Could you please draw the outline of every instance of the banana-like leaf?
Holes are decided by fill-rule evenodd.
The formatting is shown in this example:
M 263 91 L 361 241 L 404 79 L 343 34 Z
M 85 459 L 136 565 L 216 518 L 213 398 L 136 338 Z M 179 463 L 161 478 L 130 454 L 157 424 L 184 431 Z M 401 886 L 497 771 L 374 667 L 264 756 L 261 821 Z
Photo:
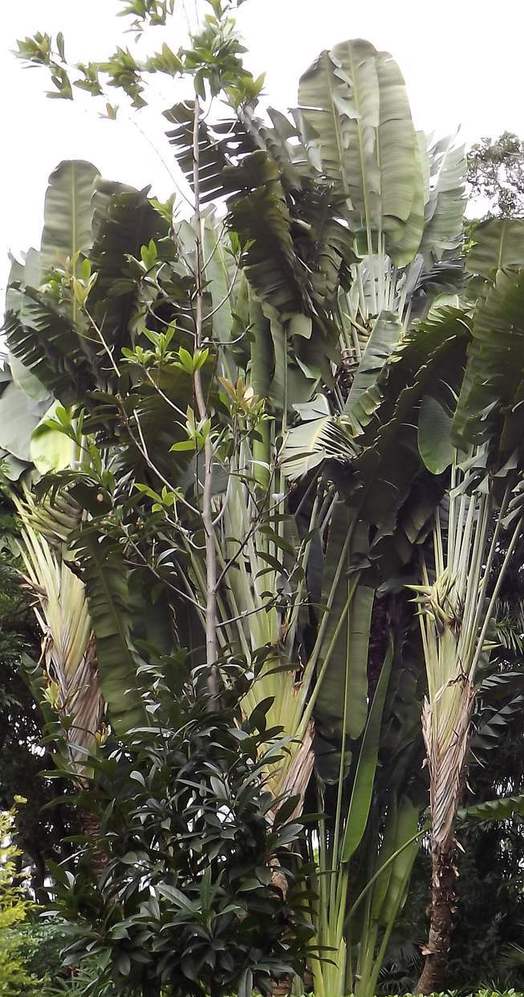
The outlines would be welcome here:
M 375 691 L 360 749 L 346 821 L 341 853 L 341 861 L 348 862 L 357 849 L 363 837 L 368 819 L 372 800 L 373 788 L 378 759 L 382 718 L 393 660 L 393 649 L 390 643 L 387 651 Z
M 227 256 L 227 248 L 220 236 L 219 226 L 212 217 L 208 217 L 205 222 L 204 231 L 204 257 L 207 262 L 205 273 L 205 278 L 210 292 L 212 307 L 214 313 L 212 318 L 214 338 L 219 342 L 226 343 L 231 339 L 234 326 L 234 321 L 232 311 L 234 274 L 231 265 L 231 256 Z
M 524 794 L 520 795 L 497 799 L 459 809 L 458 814 L 458 818 L 463 821 L 475 821 L 482 822 L 506 820 L 519 816 L 524 818 Z
M 200 203 L 204 204 L 214 200 L 224 193 L 224 170 L 228 167 L 235 165 L 242 156 L 255 151 L 257 144 L 244 128 L 240 116 L 235 119 L 229 119 L 215 124 L 212 129 L 202 117 L 198 124 L 199 175 Z M 194 189 L 194 176 L 193 144 L 195 103 L 189 101 L 176 104 L 163 114 L 173 126 L 166 134 L 174 149 L 180 167 L 189 185 Z
M 36 400 L 28 396 L 15 382 L 11 381 L 0 396 L 0 447 L 18 460 L 25 462 L 31 462 L 31 436 L 33 431 L 46 411 L 49 403 L 49 396 L 41 400 Z
M 466 269 L 471 273 L 491 278 L 496 270 L 506 267 L 524 267 L 524 219 L 509 219 L 495 218 L 477 224 L 473 230 L 471 237 L 474 242 L 474 246 L 467 255 L 465 261 Z
M 332 416 L 323 416 L 305 422 L 289 431 L 282 454 L 282 471 L 292 481 L 297 479 L 316 467 L 324 461 L 331 458 L 342 463 L 349 463 L 355 455 L 355 449 L 350 437 L 336 422 Z
M 380 400 L 369 414 L 369 422 L 364 434 L 364 447 L 352 464 L 357 487 L 361 482 L 360 501 L 363 518 L 380 528 L 382 535 L 395 530 L 401 512 L 423 467 L 418 448 L 417 427 L 419 408 L 423 397 L 429 393 L 442 403 L 448 403 L 460 381 L 469 334 L 467 316 L 460 310 L 446 309 L 436 318 L 422 323 L 408 332 L 386 362 L 379 380 Z M 363 409 L 366 410 L 366 401 L 377 402 L 370 390 L 363 397 Z
M 343 196 L 327 186 L 309 184 L 302 195 L 295 195 L 292 204 L 293 216 L 296 220 L 294 230 L 294 243 L 297 254 L 310 275 L 314 300 L 322 308 L 332 307 L 336 301 L 339 289 L 350 285 L 350 267 L 356 260 L 353 245 L 353 235 L 346 223 L 342 220 L 345 212 Z
M 500 744 L 502 739 L 508 735 L 507 728 L 517 714 L 521 714 L 524 704 L 524 695 L 517 694 L 512 696 L 501 708 L 497 709 L 487 707 L 482 713 L 476 724 L 475 732 L 472 738 L 472 748 L 477 756 L 484 751 L 490 751 L 496 749 Z
M 396 832 L 395 851 L 401 849 L 392 864 L 391 874 L 389 878 L 387 891 L 382 904 L 378 913 L 378 919 L 385 928 L 392 925 L 405 898 L 410 875 L 420 842 L 416 837 L 420 813 L 419 808 L 407 796 L 400 801 Z
M 385 363 L 393 351 L 399 344 L 404 329 L 396 313 L 382 312 L 376 320 L 360 361 L 345 404 L 344 411 L 354 425 L 356 431 L 367 424 L 370 412 L 380 397 L 379 389 L 376 383 Z
M 420 408 L 418 427 L 418 448 L 423 461 L 427 469 L 434 474 L 440 474 L 450 466 L 453 459 L 454 450 L 451 439 L 452 418 L 436 398 L 429 396 L 423 398 Z
M 429 149 L 427 154 L 429 169 L 428 182 L 429 186 L 425 210 L 425 223 L 420 252 L 429 253 L 435 260 L 441 260 L 444 254 L 460 248 L 463 237 L 463 225 L 465 202 L 465 179 L 466 163 L 463 146 L 456 146 L 451 138 L 436 141 Z
M 34 287 L 39 287 L 41 275 L 40 253 L 30 248 L 25 257 L 25 262 L 21 263 L 13 258 L 11 262 L 11 266 L 6 295 L 6 312 L 15 312 L 23 322 L 25 308 L 25 298 L 22 290 L 17 290 L 13 285 L 23 288 L 25 284 Z M 11 353 L 9 361 L 12 376 L 15 383 L 23 392 L 35 401 L 43 401 L 47 398 L 50 405 L 52 400 L 47 388 L 21 361 L 15 354 Z
M 335 639 L 316 701 L 316 712 L 321 719 L 323 727 L 339 735 L 344 726 L 352 740 L 360 737 L 366 724 L 368 708 L 368 683 L 367 670 L 371 617 L 375 593 L 373 589 L 357 583 L 359 565 L 366 565 L 366 557 L 369 545 L 366 529 L 357 531 L 352 543 L 348 545 L 345 561 L 324 632 L 323 647 L 326 651 Z M 326 553 L 321 602 L 327 602 L 347 535 L 351 528 L 351 512 L 343 502 L 337 502 L 332 516 Z M 339 626 L 342 616 L 344 622 Z
M 44 211 L 44 227 L 40 254 L 30 252 L 23 267 L 15 264 L 10 278 L 16 282 L 8 291 L 5 329 L 8 346 L 18 361 L 17 375 L 32 396 L 37 397 L 40 383 L 40 396 L 44 398 L 45 388 L 67 405 L 85 394 L 94 383 L 87 358 L 93 355 L 86 338 L 78 335 L 76 324 L 80 317 L 75 296 L 69 306 L 57 307 L 56 302 L 38 290 L 42 279 L 51 269 L 67 267 L 73 275 L 77 275 L 82 256 L 88 254 L 92 240 L 93 195 L 99 172 L 92 164 L 82 161 L 63 161 L 50 176 Z
M 33 430 L 30 447 L 30 459 L 40 474 L 45 474 L 58 471 L 71 467 L 77 456 L 78 449 L 75 443 L 63 432 L 49 424 L 50 420 L 54 420 L 59 403 L 55 401 L 44 414 L 37 426 Z
M 378 920 L 383 904 L 387 894 L 392 872 L 393 857 L 398 847 L 397 840 L 398 840 L 399 806 L 397 796 L 394 795 L 389 807 L 381 845 L 377 858 L 378 869 L 384 868 L 376 880 L 372 889 L 370 916 L 372 920 Z
M 96 278 L 87 300 L 87 306 L 109 348 L 118 362 L 122 346 L 132 346 L 133 336 L 131 324 L 137 304 L 139 287 L 135 272 L 130 267 L 128 256 L 140 258 L 141 247 L 154 240 L 160 255 L 162 251 L 162 241 L 169 234 L 169 222 L 156 211 L 147 198 L 147 191 L 140 191 L 130 188 L 122 191 L 119 185 L 111 196 L 105 183 L 103 200 L 94 200 L 98 207 L 97 224 L 97 234 L 90 253 L 90 257 Z M 110 365 L 102 345 L 97 349 L 100 357 L 98 366 L 103 378 L 107 378 Z M 90 336 L 97 339 L 92 330 Z
M 78 265 L 78 254 L 88 254 L 92 240 L 92 200 L 99 171 L 89 162 L 75 160 L 61 162 L 49 179 L 49 185 L 46 193 L 44 213 L 44 225 L 41 247 L 41 265 L 43 274 L 55 268 L 64 268 L 68 259 L 74 273 Z
M 93 351 L 83 337 L 79 337 L 71 318 L 58 311 L 55 303 L 46 296 L 33 288 L 25 287 L 23 313 L 7 312 L 4 329 L 9 349 L 36 378 L 57 398 L 65 405 L 84 400 L 87 392 L 96 385 L 96 370 L 93 359 Z
M 143 723 L 146 716 L 140 695 L 138 670 L 141 660 L 133 645 L 131 632 L 135 610 L 130 593 L 129 574 L 121 559 L 119 550 L 109 537 L 101 535 L 93 524 L 81 530 L 74 545 L 74 553 L 82 567 L 89 609 L 96 640 L 102 692 L 107 703 L 111 721 L 117 732 L 124 732 Z
M 524 431 L 523 408 L 524 330 L 524 269 L 517 271 L 499 269 L 494 283 L 488 290 L 486 297 L 479 301 L 475 310 L 472 325 L 472 342 L 468 352 L 468 360 L 454 417 L 453 430 L 455 442 L 465 449 L 469 444 L 479 445 L 491 439 L 497 444 L 502 463 L 522 441 Z
M 420 810 L 407 796 L 403 796 L 399 802 L 394 798 L 377 862 L 378 867 L 384 866 L 384 870 L 378 877 L 373 888 L 371 903 L 371 919 L 387 927 L 392 924 L 404 899 L 407 881 L 419 847 L 419 840 L 417 834 Z
M 267 113 L 273 127 L 269 127 L 265 122 L 255 116 L 251 107 L 247 105 L 238 109 L 237 113 L 247 133 L 253 141 L 255 148 L 261 149 L 277 163 L 281 171 L 284 185 L 287 189 L 295 191 L 303 189 L 306 180 L 313 178 L 314 172 L 307 156 L 296 121 L 292 121 L 285 115 L 273 108 L 268 108 Z
M 243 248 L 242 265 L 251 284 L 257 292 L 262 302 L 286 316 L 295 313 L 311 314 L 311 303 L 305 273 L 297 260 L 291 230 L 292 220 L 277 166 L 262 152 L 256 152 L 244 159 L 239 166 L 227 170 L 225 176 L 227 186 L 234 195 L 229 200 L 228 226 L 237 233 Z
M 415 256 L 422 238 L 424 207 L 424 185 L 416 133 L 413 125 L 404 83 L 398 67 L 389 54 L 378 51 L 367 41 L 355 40 L 339 44 L 330 52 L 324 51 L 300 80 L 298 118 L 304 142 L 313 164 L 327 180 L 338 185 L 345 197 L 353 231 L 363 234 L 361 252 L 381 251 L 383 235 L 386 250 L 397 265 L 405 265 Z

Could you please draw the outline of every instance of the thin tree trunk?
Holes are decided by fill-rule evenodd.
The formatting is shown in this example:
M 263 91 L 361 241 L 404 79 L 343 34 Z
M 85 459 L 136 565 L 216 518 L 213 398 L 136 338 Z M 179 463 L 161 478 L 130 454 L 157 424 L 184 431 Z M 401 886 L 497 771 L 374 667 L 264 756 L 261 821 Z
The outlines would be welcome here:
M 457 872 L 455 864 L 455 845 L 452 838 L 443 848 L 433 848 L 430 923 L 427 946 L 423 950 L 425 957 L 423 969 L 416 988 L 416 993 L 425 995 L 441 992 L 445 989 L 448 966 L 448 960 L 456 898 L 456 884 Z
M 213 463 L 214 453 L 210 435 L 208 432 L 204 445 L 204 481 L 202 501 L 202 522 L 205 533 L 206 585 L 206 661 L 208 668 L 208 688 L 213 700 L 217 699 L 220 689 L 220 681 L 217 663 L 218 653 L 217 626 L 217 578 L 216 541 L 212 505 L 213 475 Z M 195 349 L 200 349 L 202 344 L 203 320 L 204 270 L 201 207 L 200 202 L 200 160 L 199 137 L 200 103 L 195 94 L 193 137 L 193 187 L 195 203 L 196 288 L 195 303 Z M 200 369 L 195 369 L 193 377 L 195 398 L 199 419 L 203 421 L 209 418 Z
M 79 820 L 83 834 L 85 835 L 88 845 L 88 849 L 87 853 L 89 860 L 91 870 L 96 881 L 100 879 L 104 873 L 108 863 L 108 856 L 101 842 L 101 834 L 100 823 L 97 815 L 83 810 L 79 815 Z

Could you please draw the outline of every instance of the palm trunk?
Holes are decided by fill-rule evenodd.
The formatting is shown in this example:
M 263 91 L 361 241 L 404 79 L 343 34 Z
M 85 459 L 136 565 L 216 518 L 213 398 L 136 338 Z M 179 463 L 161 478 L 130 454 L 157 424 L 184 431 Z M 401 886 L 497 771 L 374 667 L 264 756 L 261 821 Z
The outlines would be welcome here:
M 432 873 L 430 925 L 427 945 L 424 949 L 425 961 L 415 992 L 424 995 L 441 992 L 445 989 L 452 929 L 453 914 L 456 898 L 456 881 L 457 873 L 454 860 L 455 846 L 453 837 L 442 847 L 434 847 L 432 855 Z
M 456 845 L 454 831 L 456 816 L 463 794 L 467 774 L 470 725 L 474 702 L 474 686 L 464 679 L 460 684 L 461 694 L 454 717 L 453 735 L 449 744 L 443 749 L 438 736 L 439 730 L 435 722 L 438 717 L 426 701 L 422 716 L 422 723 L 430 777 L 430 805 L 432 821 L 432 867 L 430 924 L 427 944 L 424 948 L 425 962 L 415 993 L 420 994 L 431 994 L 445 990 L 456 894 L 456 879 L 458 875 L 455 862 Z M 449 717 L 444 717 L 444 725 L 450 724 Z

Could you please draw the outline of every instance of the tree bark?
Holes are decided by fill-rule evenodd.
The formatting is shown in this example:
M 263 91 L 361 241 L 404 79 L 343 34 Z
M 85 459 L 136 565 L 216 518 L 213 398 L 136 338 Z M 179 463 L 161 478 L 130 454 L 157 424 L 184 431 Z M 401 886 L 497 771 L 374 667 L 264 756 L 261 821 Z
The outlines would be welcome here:
M 416 988 L 416 993 L 426 995 L 441 992 L 445 989 L 454 910 L 456 898 L 456 884 L 457 872 L 455 864 L 455 845 L 452 838 L 443 848 L 434 848 L 432 856 L 432 892 L 428 943 L 424 950 L 425 958 L 424 966 Z
M 79 816 L 80 823 L 82 831 L 86 838 L 87 842 L 87 853 L 94 878 L 98 881 L 104 873 L 108 863 L 108 856 L 101 842 L 101 836 L 100 823 L 97 815 L 86 811 L 82 810 Z
M 206 659 L 208 671 L 207 683 L 211 698 L 211 709 L 217 709 L 220 690 L 220 677 L 217 663 L 218 655 L 217 602 L 217 565 L 216 540 L 212 505 L 214 448 L 208 432 L 204 444 L 204 477 L 202 503 L 202 522 L 205 534 L 206 585 Z M 195 94 L 193 132 L 193 185 L 195 208 L 195 218 L 194 225 L 196 254 L 195 333 L 195 350 L 201 349 L 202 344 L 203 325 L 204 271 L 202 220 L 200 198 L 200 150 L 199 140 L 200 102 Z M 200 368 L 196 368 L 193 375 L 194 391 L 199 420 L 206 421 L 209 417 Z

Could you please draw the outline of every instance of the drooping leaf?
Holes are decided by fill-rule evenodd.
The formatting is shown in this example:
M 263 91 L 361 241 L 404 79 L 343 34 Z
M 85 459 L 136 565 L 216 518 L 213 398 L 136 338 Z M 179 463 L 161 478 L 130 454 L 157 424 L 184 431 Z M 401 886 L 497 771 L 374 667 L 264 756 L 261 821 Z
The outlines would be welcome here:
M 19 460 L 26 462 L 31 462 L 31 434 L 46 411 L 49 403 L 49 398 L 39 401 L 33 399 L 14 383 L 10 382 L 0 396 L 0 448 Z
M 97 234 L 89 256 L 96 279 L 87 299 L 87 306 L 97 325 L 106 343 L 118 362 L 122 346 L 132 345 L 133 341 L 131 323 L 138 300 L 139 287 L 135 271 L 131 268 L 128 257 L 140 258 L 141 247 L 149 244 L 151 239 L 157 244 L 169 234 L 169 223 L 156 211 L 147 198 L 147 191 L 128 189 L 111 194 L 107 190 L 103 202 L 98 199 Z M 105 356 L 104 368 L 110 367 L 109 359 Z M 99 347 L 100 356 L 103 357 L 103 346 Z
M 211 128 L 201 115 L 198 125 L 199 187 L 201 204 L 217 199 L 224 193 L 224 169 L 236 164 L 239 158 L 255 150 L 256 145 L 246 132 L 240 119 L 220 121 Z M 165 117 L 174 127 L 167 132 L 167 136 L 174 149 L 180 167 L 190 187 L 194 188 L 193 165 L 194 116 L 195 112 L 194 102 L 189 101 L 176 104 L 170 110 L 165 112 Z
M 472 342 L 468 352 L 468 359 L 453 422 L 454 440 L 462 447 L 492 440 L 498 448 L 502 462 L 521 444 L 524 427 L 523 414 L 524 410 L 522 390 L 524 362 L 524 269 L 519 271 L 499 270 L 494 283 L 476 306 L 472 326 Z
M 430 253 L 434 259 L 441 260 L 445 253 L 460 249 L 463 236 L 463 220 L 465 204 L 465 179 L 466 163 L 463 146 L 455 146 L 453 139 L 448 138 L 435 142 L 428 150 L 429 186 L 425 210 L 425 224 L 420 250 L 424 253 Z
M 355 450 L 350 438 L 337 424 L 331 415 L 310 420 L 292 428 L 288 433 L 282 453 L 282 471 L 292 481 L 304 475 L 325 460 L 329 458 L 345 463 L 349 463 L 355 455 Z
M 423 397 L 429 393 L 442 404 L 449 404 L 453 393 L 459 387 L 469 335 L 468 318 L 461 310 L 443 309 L 439 315 L 408 331 L 384 365 L 378 384 L 379 396 L 368 393 L 362 398 L 369 401 L 368 424 L 364 432 L 363 449 L 352 463 L 363 517 L 369 522 L 379 527 L 382 535 L 393 532 L 404 505 L 423 466 L 418 448 L 417 429 L 419 407 Z
M 370 394 L 377 398 L 378 388 L 373 388 L 387 359 L 399 343 L 404 327 L 395 313 L 382 312 L 376 320 L 360 361 L 345 404 L 344 411 L 358 430 L 362 426 L 367 424 L 370 407 Z
M 6 312 L 15 312 L 23 322 L 25 306 L 25 298 L 22 287 L 26 284 L 36 288 L 40 283 L 41 274 L 40 255 L 36 250 L 30 249 L 26 254 L 24 264 L 12 258 L 6 297 Z M 13 380 L 22 391 L 36 401 L 42 401 L 46 398 L 51 399 L 48 389 L 21 361 L 13 352 L 9 359 L 9 363 Z
M 420 406 L 418 428 L 418 445 L 420 454 L 425 465 L 432 474 L 440 474 L 449 467 L 452 461 L 454 450 L 451 439 L 452 418 L 435 397 L 425 395 Z
M 471 273 L 489 277 L 498 269 L 510 266 L 524 267 L 524 219 L 500 218 L 494 218 L 477 224 L 471 234 L 475 244 L 466 257 L 465 264 L 467 270 Z
M 304 270 L 300 269 L 295 253 L 291 229 L 292 220 L 277 166 L 263 153 L 256 152 L 244 159 L 237 167 L 227 169 L 225 175 L 226 189 L 230 189 L 228 226 L 237 233 L 242 246 L 242 264 L 249 280 L 264 303 L 286 316 L 293 313 L 311 313 L 311 307 Z
M 145 716 L 140 696 L 138 670 L 141 660 L 133 645 L 131 631 L 135 611 L 130 594 L 129 572 L 123 563 L 118 546 L 108 537 L 101 534 L 93 524 L 81 530 L 74 546 L 74 553 L 82 567 L 90 615 L 96 640 L 102 692 L 109 709 L 111 720 L 117 731 L 125 732 L 143 723 Z
M 27 287 L 24 292 L 24 306 L 22 314 L 7 312 L 4 328 L 9 349 L 36 378 L 57 398 L 65 405 L 84 399 L 87 392 L 95 386 L 96 371 L 93 364 L 93 354 L 89 343 L 79 336 L 70 318 L 58 311 L 54 302 L 35 289 Z
M 506 820 L 518 815 L 524 818 L 524 794 L 516 796 L 501 798 L 462 808 L 458 811 L 458 817 L 460 820 L 467 821 L 471 820 L 483 822 Z

